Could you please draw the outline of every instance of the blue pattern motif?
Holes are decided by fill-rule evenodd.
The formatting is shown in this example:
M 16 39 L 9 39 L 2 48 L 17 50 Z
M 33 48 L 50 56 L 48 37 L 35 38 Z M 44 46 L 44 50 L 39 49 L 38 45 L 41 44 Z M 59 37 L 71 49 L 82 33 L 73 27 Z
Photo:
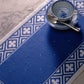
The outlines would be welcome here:
M 68 58 L 57 68 L 59 69 L 55 69 L 57 70 L 52 74 L 51 75 L 43 84 L 66 84 L 69 79 L 73 76 L 84 63 L 84 43 L 82 43 Z M 75 3 L 75 5 L 78 9 L 81 14 L 84 15 L 84 1 L 82 0 L 73 0 L 71 1 L 74 5 Z M 61 79 L 57 81 L 56 80 L 56 79 Z
M 46 24 L 45 14 L 47 7 L 54 1 L 49 2 L 45 7 L 44 7 L 35 15 L 31 18 L 24 24 L 9 38 L 1 45 L 0 46 L 0 65 L 5 61 L 19 48 L 20 48 L 20 45 L 21 47 L 23 43 L 27 41 L 25 40 L 27 40 L 35 33 L 45 24 Z M 53 74 L 51 74 L 51 76 L 42 84 L 66 84 L 66 83 L 77 71 L 84 63 L 84 43 L 82 43 L 67 59 L 59 66 Z M 84 2 L 83 0 L 79 1 L 81 0 L 71 0 L 72 3 L 76 5 L 82 15 L 84 15 Z M 4 84 L 2 83 L 1 82 L 0 80 L 0 83 L 1 84 Z
M 9 57 L 24 43 L 26 41 L 36 32 L 42 27 L 40 26 L 43 26 L 46 22 L 46 21 L 45 17 L 46 19 L 45 14 L 46 10 L 49 4 L 48 4 L 40 10 L 36 15 L 31 18 L 17 30 L 13 35 L 9 38 L 1 45 L 0 46 L 0 64 L 1 64 Z
M 66 84 L 67 82 L 77 71 L 84 63 L 84 51 L 82 46 L 84 46 L 84 43 L 82 43 L 69 57 L 57 68 L 59 69 L 55 69 L 57 70 L 46 80 L 43 84 Z M 52 83 L 52 81 L 56 79 L 57 77 L 58 79 L 61 78 L 60 83 L 55 83 L 57 82 Z M 49 82 L 50 82 L 51 83 L 49 83 Z

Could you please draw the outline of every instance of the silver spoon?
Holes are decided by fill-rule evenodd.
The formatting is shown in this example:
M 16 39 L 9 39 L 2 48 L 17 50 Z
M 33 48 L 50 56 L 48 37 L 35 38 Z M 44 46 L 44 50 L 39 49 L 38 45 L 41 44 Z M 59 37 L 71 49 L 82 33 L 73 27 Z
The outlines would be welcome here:
M 80 31 L 80 28 L 76 27 L 73 26 L 62 21 L 59 21 L 57 17 L 56 19 L 53 15 L 48 15 L 47 14 L 48 18 L 52 18 L 54 20 L 53 23 L 57 23 L 55 24 L 59 23 L 63 24 L 69 27 L 78 32 Z
M 78 32 L 80 31 L 80 28 L 76 27 L 73 26 L 64 22 L 60 21 L 56 21 L 55 23 L 60 23 L 65 25 L 69 27 Z

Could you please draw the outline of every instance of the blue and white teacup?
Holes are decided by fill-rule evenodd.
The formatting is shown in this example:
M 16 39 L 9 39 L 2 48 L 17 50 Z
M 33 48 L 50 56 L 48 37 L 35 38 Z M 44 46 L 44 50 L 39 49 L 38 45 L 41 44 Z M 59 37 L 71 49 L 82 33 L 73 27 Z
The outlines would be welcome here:
M 50 16 L 55 19 L 60 21 L 64 21 L 71 20 L 75 13 L 76 15 L 78 12 L 76 8 L 71 2 L 67 1 L 56 1 L 56 2 L 52 4 L 51 9 L 52 12 Z

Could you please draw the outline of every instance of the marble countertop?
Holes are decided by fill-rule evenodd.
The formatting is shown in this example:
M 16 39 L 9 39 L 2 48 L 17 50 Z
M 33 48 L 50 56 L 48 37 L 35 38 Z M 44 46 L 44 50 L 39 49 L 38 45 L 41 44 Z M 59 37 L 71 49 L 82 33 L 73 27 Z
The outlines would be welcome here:
M 1 39 L 10 31 L 24 19 L 25 19 L 25 17 L 29 15 L 31 13 L 44 1 L 46 0 L 0 0 L 0 39 Z

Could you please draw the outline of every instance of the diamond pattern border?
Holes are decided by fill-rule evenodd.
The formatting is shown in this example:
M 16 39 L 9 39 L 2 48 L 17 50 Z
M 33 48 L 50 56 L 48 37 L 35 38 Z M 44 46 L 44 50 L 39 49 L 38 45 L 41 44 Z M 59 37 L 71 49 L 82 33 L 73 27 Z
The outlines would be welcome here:
M 49 78 L 45 81 L 44 82 L 43 84 L 66 84 L 71 77 L 75 74 L 82 65 L 84 65 L 84 42 L 82 43 L 78 46 L 78 47 L 65 61 L 57 68 L 55 72 L 51 74 Z M 84 1 L 82 0 L 68 0 L 71 1 L 74 5 L 75 3 L 75 5 L 78 9 L 81 14 L 84 15 Z M 60 79 L 61 77 L 62 79 L 56 82 L 56 78 Z
M 0 46 L 0 65 L 12 55 L 20 46 L 24 43 L 34 34 L 45 24 L 46 24 L 46 15 L 45 17 L 47 8 L 49 6 L 51 2 L 48 2 L 47 5 L 46 5 L 36 14 L 31 18 L 24 24 L 12 35 L 1 45 Z
M 56 71 L 53 74 L 51 74 L 51 76 L 43 84 L 66 84 L 67 82 L 78 70 L 82 65 L 84 65 L 84 54 L 83 54 L 84 53 L 84 50 L 81 48 L 81 45 L 84 46 L 84 41 L 58 68 L 58 69 L 56 69 Z M 59 81 L 59 83 L 57 83 L 54 81 L 54 82 L 52 82 L 53 80 L 56 80 L 56 78 L 62 78 L 62 79 Z M 80 48 L 81 48 L 82 52 L 80 53 Z M 52 81 L 49 83 L 50 80 Z M 78 52 L 79 54 L 77 54 Z M 83 57 L 81 58 L 81 56 Z M 72 59 L 72 58 L 74 58 Z M 63 78 L 62 77 L 63 77 Z M 52 79 L 53 78 L 53 79 Z
M 45 24 L 46 24 L 46 18 L 45 20 L 46 15 L 45 17 L 47 7 L 53 2 L 57 0 L 51 0 L 47 5 L 43 7 L 40 11 L 31 18 L 24 24 L 9 38 L 1 45 L 0 46 L 0 65 L 12 55 L 20 46 L 24 43 L 34 34 Z M 84 63 L 84 42 L 68 57 L 56 70 L 56 71 L 52 74 L 51 75 L 43 84 L 66 84 L 66 83 L 77 71 Z M 82 0 L 69 0 L 74 4 L 75 4 L 75 7 L 76 5 L 82 15 L 84 15 L 84 1 Z M 74 66 L 76 67 L 73 67 Z

